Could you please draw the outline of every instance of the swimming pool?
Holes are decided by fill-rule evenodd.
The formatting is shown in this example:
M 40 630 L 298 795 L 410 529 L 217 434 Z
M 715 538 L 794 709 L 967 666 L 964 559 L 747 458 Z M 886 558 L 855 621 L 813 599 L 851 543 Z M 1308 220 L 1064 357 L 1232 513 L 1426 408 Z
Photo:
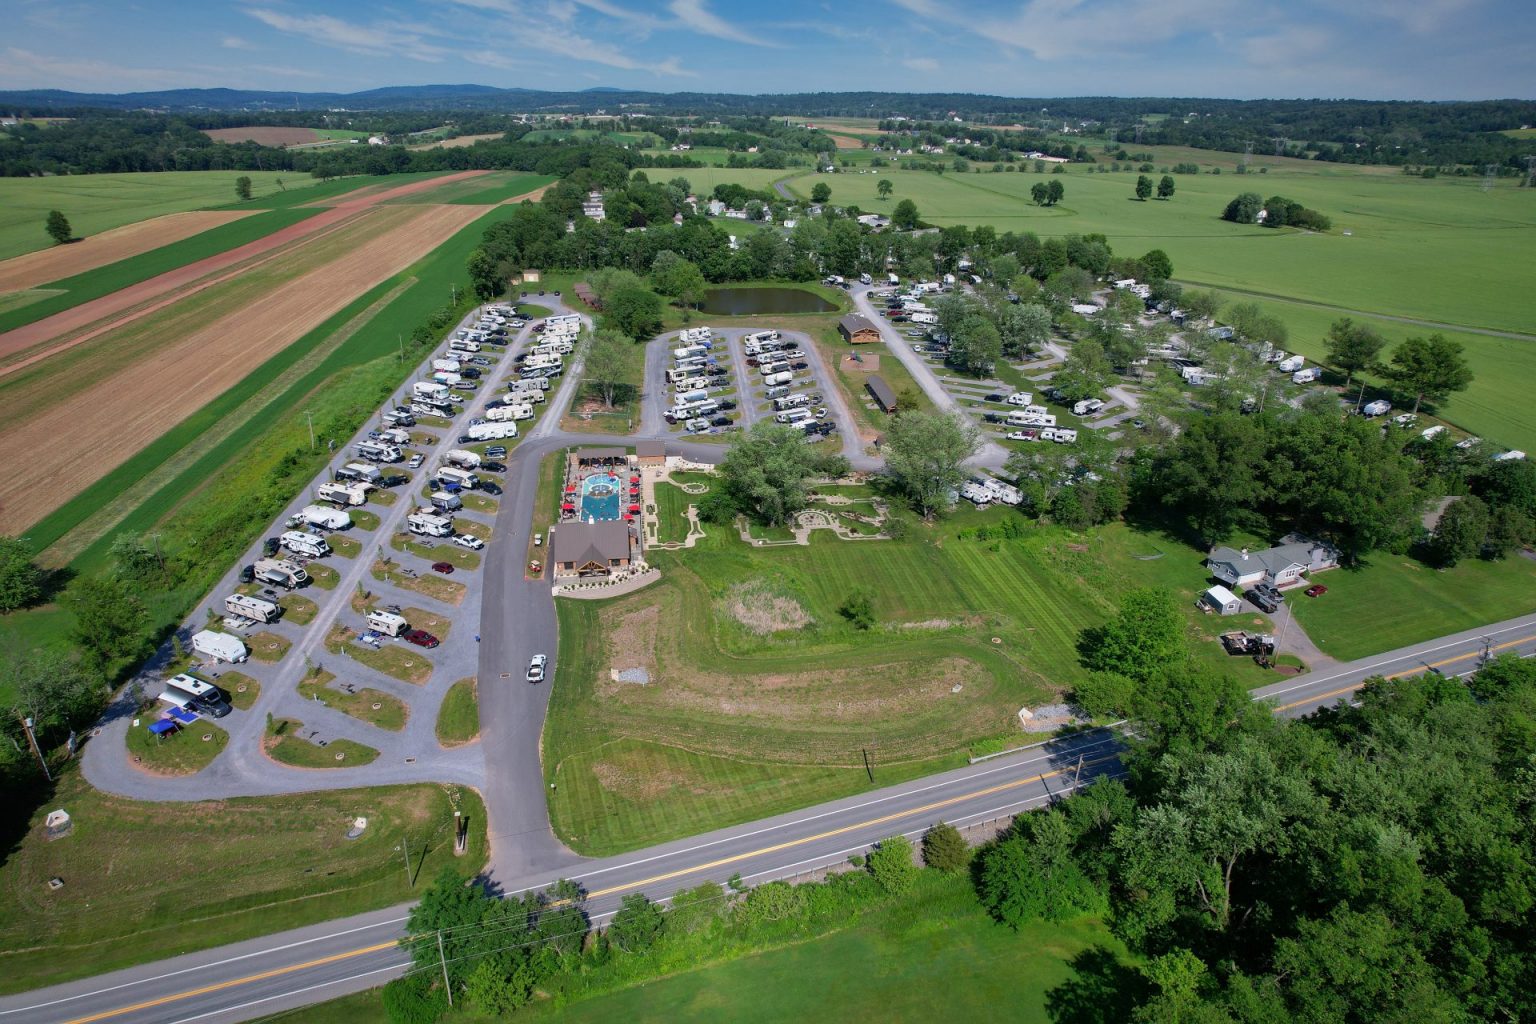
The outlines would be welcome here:
M 581 486 L 581 518 L 586 521 L 610 521 L 619 519 L 621 512 L 621 479 L 615 475 L 604 473 L 594 473 L 583 479 Z

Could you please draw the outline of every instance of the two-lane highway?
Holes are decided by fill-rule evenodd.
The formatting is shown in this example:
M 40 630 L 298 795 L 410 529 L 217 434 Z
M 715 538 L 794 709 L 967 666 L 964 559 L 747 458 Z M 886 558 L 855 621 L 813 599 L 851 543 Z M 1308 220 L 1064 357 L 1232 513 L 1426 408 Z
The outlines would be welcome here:
M 988 821 L 1035 807 L 1099 776 L 1118 773 L 1118 739 L 1112 731 L 1096 729 L 959 769 L 800 811 L 613 858 L 580 861 L 497 880 L 509 892 L 541 888 L 563 876 L 578 880 L 588 892 L 588 909 L 598 923 L 612 914 L 624 894 L 640 891 L 659 899 L 707 880 L 723 882 L 738 873 L 748 884 L 804 873 L 842 860 L 895 833 L 916 836 L 938 819 L 964 825 Z M 86 1024 L 102 1020 L 133 1024 L 228 1024 L 377 985 L 400 972 L 408 960 L 394 944 L 402 936 L 407 908 L 403 906 L 0 999 L 0 1024 Z M 1279 714 L 1296 715 L 1345 698 L 1373 675 L 1395 678 L 1431 671 L 1457 676 L 1474 671 L 1487 654 L 1536 654 L 1535 615 L 1426 642 L 1342 666 L 1322 675 L 1301 677 L 1255 691 L 1255 699 L 1271 701 Z

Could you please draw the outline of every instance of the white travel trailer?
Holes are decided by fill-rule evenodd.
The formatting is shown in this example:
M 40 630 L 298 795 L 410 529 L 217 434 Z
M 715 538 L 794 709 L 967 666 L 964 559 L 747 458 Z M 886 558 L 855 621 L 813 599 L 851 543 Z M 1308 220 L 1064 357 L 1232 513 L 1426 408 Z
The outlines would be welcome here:
M 446 517 L 423 512 L 416 512 L 407 516 L 407 527 L 410 532 L 421 536 L 442 537 L 451 536 L 454 532 L 454 520 L 450 517 Z
M 245 644 L 237 637 L 225 633 L 208 630 L 204 630 L 194 634 L 191 639 L 191 647 L 194 652 L 217 661 L 232 663 L 241 663 L 248 659 L 249 654 Z
M 390 637 L 397 637 L 404 633 L 409 627 L 407 620 L 402 616 L 391 612 L 376 610 L 370 610 L 366 616 L 366 623 L 369 628 Z
M 314 558 L 325 557 L 331 553 L 331 547 L 322 539 L 313 535 L 296 531 L 287 531 L 280 536 L 281 546 L 298 554 Z
M 262 598 L 238 594 L 226 596 L 224 604 L 225 611 L 230 615 L 252 620 L 262 623 L 275 622 L 283 613 L 280 604 Z
M 289 519 L 289 524 L 293 526 L 310 525 L 329 530 L 343 530 L 351 527 L 352 521 L 348 512 L 317 505 L 308 505 Z

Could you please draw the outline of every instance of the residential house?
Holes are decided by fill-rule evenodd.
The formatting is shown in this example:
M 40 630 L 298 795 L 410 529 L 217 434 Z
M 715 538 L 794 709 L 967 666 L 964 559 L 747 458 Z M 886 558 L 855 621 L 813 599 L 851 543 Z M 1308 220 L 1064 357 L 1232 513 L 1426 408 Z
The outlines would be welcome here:
M 1325 543 L 1293 534 L 1286 537 L 1276 546 L 1258 551 L 1238 550 L 1223 546 L 1214 548 L 1206 561 L 1212 576 L 1230 586 L 1248 587 L 1263 582 L 1281 588 L 1298 585 L 1306 574 L 1334 568 L 1339 564 L 1337 550 Z

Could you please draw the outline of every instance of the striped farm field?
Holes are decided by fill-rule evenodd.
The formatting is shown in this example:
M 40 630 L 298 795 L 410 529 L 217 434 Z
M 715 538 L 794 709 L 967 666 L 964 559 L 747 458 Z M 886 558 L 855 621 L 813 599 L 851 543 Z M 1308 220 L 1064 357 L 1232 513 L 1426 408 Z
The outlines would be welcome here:
M 256 271 L 244 273 L 7 376 L 0 383 L 8 410 L 0 416 L 1 530 L 20 532 L 143 448 L 156 437 L 384 279 L 390 277 L 481 215 L 483 207 L 445 206 L 377 207 Z M 49 472 L 45 486 L 37 473 L 42 464 L 25 453 L 51 449 L 77 468 L 74 473 Z

